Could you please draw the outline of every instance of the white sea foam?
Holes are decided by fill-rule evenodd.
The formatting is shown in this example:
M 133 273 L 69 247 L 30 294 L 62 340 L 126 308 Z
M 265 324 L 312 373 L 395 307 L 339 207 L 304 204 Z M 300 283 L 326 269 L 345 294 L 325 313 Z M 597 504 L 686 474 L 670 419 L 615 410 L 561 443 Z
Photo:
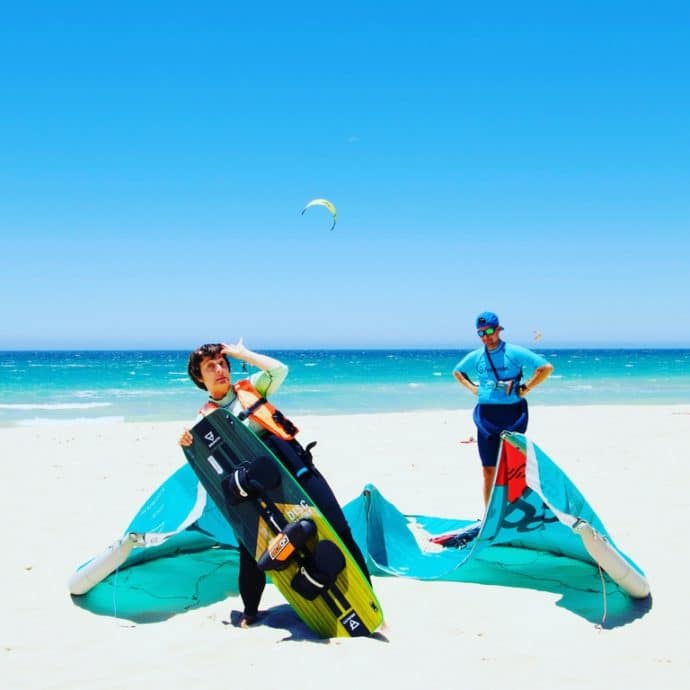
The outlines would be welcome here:
M 26 366 L 32 368 L 70 369 L 97 368 L 99 365 L 95 363 L 73 363 L 75 362 L 67 363 L 43 362 L 33 362 L 29 361 Z
M 99 417 L 87 418 L 83 417 L 66 419 L 46 418 L 37 417 L 30 419 L 26 419 L 15 422 L 15 426 L 27 427 L 76 425 L 91 424 L 115 424 L 124 423 L 125 419 L 121 416 L 103 416 Z
M 89 398 L 98 397 L 99 393 L 94 390 L 78 390 L 70 393 L 75 397 L 80 398 Z
M 94 402 L 92 403 L 26 403 L 4 404 L 0 404 L 0 409 L 15 410 L 59 410 L 90 409 L 112 406 L 110 402 Z
M 165 396 L 170 395 L 173 391 L 164 389 L 139 389 L 133 388 L 129 389 L 123 388 L 112 388 L 110 389 L 106 389 L 102 392 L 104 396 L 111 396 L 117 398 L 143 398 Z

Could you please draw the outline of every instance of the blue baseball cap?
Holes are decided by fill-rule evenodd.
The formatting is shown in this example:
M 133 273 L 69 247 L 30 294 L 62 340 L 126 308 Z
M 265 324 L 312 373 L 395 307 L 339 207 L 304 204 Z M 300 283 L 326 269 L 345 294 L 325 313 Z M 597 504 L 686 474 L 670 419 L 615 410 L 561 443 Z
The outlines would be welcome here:
M 481 329 L 489 327 L 493 327 L 495 328 L 499 326 L 499 318 L 495 313 L 486 311 L 479 314 L 476 320 L 476 328 Z

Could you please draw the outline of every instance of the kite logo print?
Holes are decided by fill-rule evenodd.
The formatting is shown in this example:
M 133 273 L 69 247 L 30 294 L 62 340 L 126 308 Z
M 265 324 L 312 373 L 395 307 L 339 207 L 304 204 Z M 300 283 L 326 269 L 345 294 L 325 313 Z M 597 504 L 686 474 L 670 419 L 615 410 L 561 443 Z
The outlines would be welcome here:
M 360 628 L 363 627 L 363 623 L 355 611 L 352 611 L 341 619 L 341 622 L 351 636 L 355 636 L 360 634 Z
M 292 547 L 286 556 L 289 556 L 294 550 L 288 536 L 284 534 L 278 534 L 268 546 L 269 555 L 271 560 L 284 560 L 286 558 L 280 559 L 281 554 L 289 547 Z
M 211 448 L 217 443 L 221 440 L 220 436 L 216 436 L 213 430 L 211 430 L 204 435 L 204 438 L 207 442 L 208 447 Z
M 299 504 L 294 504 L 287 508 L 284 511 L 287 518 L 291 523 L 301 518 L 308 518 L 311 514 L 311 507 L 304 499 L 300 499 Z
M 501 526 L 505 528 L 514 529 L 520 532 L 528 532 L 543 529 L 545 524 L 558 522 L 558 518 L 550 511 L 547 505 L 539 498 L 537 506 L 524 499 L 534 496 L 536 499 L 536 494 L 529 489 L 528 492 L 521 498 L 508 504 L 502 517 Z
M 271 544 L 271 556 L 274 557 L 278 554 L 290 543 L 289 538 L 285 535 L 278 535 L 277 543 Z

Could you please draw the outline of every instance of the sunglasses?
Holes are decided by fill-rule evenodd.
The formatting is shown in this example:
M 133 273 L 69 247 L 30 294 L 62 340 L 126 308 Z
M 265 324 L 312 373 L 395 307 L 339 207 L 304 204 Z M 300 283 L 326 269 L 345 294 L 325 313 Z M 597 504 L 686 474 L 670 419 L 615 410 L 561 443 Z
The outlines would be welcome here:
M 493 335 L 497 330 L 497 328 L 492 327 L 488 327 L 488 328 L 477 330 L 477 333 L 480 338 L 485 336 L 486 335 Z

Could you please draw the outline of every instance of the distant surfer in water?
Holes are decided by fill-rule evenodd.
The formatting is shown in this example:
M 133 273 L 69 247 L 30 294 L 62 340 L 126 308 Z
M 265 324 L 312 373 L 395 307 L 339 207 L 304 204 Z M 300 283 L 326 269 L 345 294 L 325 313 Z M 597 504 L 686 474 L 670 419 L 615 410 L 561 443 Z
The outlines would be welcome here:
M 196 385 L 209 393 L 209 399 L 199 412 L 199 418 L 222 406 L 236 416 L 245 411 L 244 395 L 256 393 L 266 399 L 278 390 L 288 374 L 288 367 L 275 358 L 248 350 L 241 338 L 237 344 L 204 344 L 189 355 L 188 374 Z M 368 579 L 370 578 L 365 560 L 351 533 L 350 528 L 333 492 L 325 479 L 314 465 L 309 446 L 305 449 L 294 438 L 286 442 L 279 434 L 286 429 L 297 431 L 291 422 L 279 413 L 278 422 L 283 428 L 268 429 L 260 424 L 252 414 L 244 422 L 270 447 L 309 495 L 337 533 Z M 247 627 L 256 621 L 260 599 L 266 584 L 266 576 L 247 549 L 240 545 L 239 591 L 244 605 L 244 611 L 240 620 L 240 627 Z M 247 364 L 260 369 L 245 380 L 233 386 L 229 357 L 241 361 L 245 371 Z M 179 440 L 181 446 L 190 446 L 193 441 L 191 433 L 185 429 Z
M 501 341 L 500 333 L 503 329 L 496 314 L 492 312 L 483 312 L 476 318 L 476 329 L 483 346 L 467 354 L 454 368 L 453 375 L 459 383 L 479 398 L 473 415 L 477 430 L 477 441 L 480 458 L 483 468 L 483 495 L 485 506 L 488 502 L 494 481 L 502 431 L 526 432 L 528 422 L 528 407 L 525 395 L 546 380 L 553 370 L 553 365 L 542 356 L 532 352 L 526 348 Z M 533 373 L 525 383 L 521 382 L 525 368 Z

